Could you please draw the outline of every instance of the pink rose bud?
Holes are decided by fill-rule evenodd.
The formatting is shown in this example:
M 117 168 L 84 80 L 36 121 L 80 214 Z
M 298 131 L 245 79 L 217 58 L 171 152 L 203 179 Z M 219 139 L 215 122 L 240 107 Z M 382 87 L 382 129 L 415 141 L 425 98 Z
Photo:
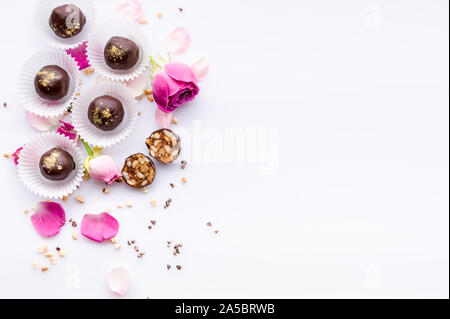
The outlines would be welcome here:
M 173 62 L 165 65 L 163 70 L 157 73 L 152 86 L 154 99 L 160 110 L 167 113 L 173 112 L 178 107 L 185 103 L 194 99 L 199 92 L 199 88 L 197 84 L 197 80 L 190 67 L 185 64 L 178 62 Z
M 117 179 L 121 177 L 121 173 L 113 159 L 109 156 L 105 155 L 101 155 L 90 160 L 89 165 L 89 170 L 90 174 L 94 179 L 102 181 L 108 184 L 112 183 Z

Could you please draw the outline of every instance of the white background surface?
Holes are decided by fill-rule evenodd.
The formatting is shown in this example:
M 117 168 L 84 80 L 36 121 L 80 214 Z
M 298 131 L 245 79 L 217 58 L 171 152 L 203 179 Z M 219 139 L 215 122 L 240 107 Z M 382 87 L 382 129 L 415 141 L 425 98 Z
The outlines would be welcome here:
M 67 216 L 80 222 L 83 213 L 98 213 L 110 206 L 120 223 L 119 237 L 123 240 L 135 239 L 146 254 L 141 261 L 126 243 L 118 252 L 109 243 L 97 244 L 86 239 L 72 240 L 73 227 L 66 225 L 54 239 L 45 239 L 37 235 L 24 211 L 40 200 L 22 187 L 11 160 L 1 160 L 0 282 L 0 298 L 115 298 L 106 287 L 107 272 L 114 265 L 125 265 L 130 271 L 132 282 L 127 298 L 243 297 L 294 298 L 327 297 L 449 297 L 449 209 L 448 4 L 446 0 L 424 1 L 287 1 L 142 1 L 149 22 L 145 29 L 155 40 L 155 48 L 162 48 L 162 39 L 176 26 L 186 26 L 192 35 L 192 49 L 178 59 L 189 64 L 206 55 L 211 63 L 211 75 L 201 86 L 201 93 L 195 101 L 175 113 L 181 123 L 174 130 L 193 132 L 194 121 L 201 120 L 202 127 L 224 134 L 226 128 L 278 128 L 279 140 L 274 154 L 279 156 L 278 169 L 270 174 L 261 174 L 261 157 L 256 163 L 212 161 L 204 157 L 181 172 L 178 165 L 168 168 L 159 167 L 159 176 L 146 195 L 122 185 L 113 185 L 109 196 L 102 195 L 102 183 L 91 181 L 84 183 L 77 194 L 86 197 L 84 206 L 71 199 L 64 206 Z M 36 133 L 26 122 L 24 110 L 17 102 L 15 78 L 25 58 L 46 46 L 34 36 L 32 18 L 36 1 L 0 1 L 1 71 L 0 100 L 8 102 L 8 108 L 0 108 L 1 152 L 12 152 Z M 124 158 L 133 153 L 146 151 L 144 140 L 155 128 L 153 114 L 154 106 L 143 100 L 139 105 L 142 113 L 137 131 L 124 144 L 106 151 L 122 165 Z M 65 249 L 68 255 L 46 273 L 33 270 L 33 261 L 44 262 L 44 257 L 37 255 L 36 249 L 44 244 Z M 108 18 L 116 15 L 112 1 L 97 1 L 99 9 L 98 16 Z M 166 240 L 183 243 L 182 254 L 174 258 L 166 246 Z M 191 160 L 193 143 L 187 138 L 183 145 L 184 159 Z M 183 264 L 183 271 L 166 271 L 166 264 Z M 130 200 L 135 208 L 118 210 L 115 206 Z M 171 196 L 174 200 L 169 210 L 162 210 L 162 202 Z M 199 145 L 211 148 L 212 142 L 206 135 Z M 146 230 L 151 218 L 158 221 L 153 230 Z M 155 209 L 149 203 L 155 197 L 161 205 Z M 185 174 L 189 185 L 181 186 L 179 180 Z M 84 88 L 97 77 L 85 78 Z M 155 17 L 158 11 L 165 15 L 160 21 Z M 172 191 L 169 181 L 177 185 Z

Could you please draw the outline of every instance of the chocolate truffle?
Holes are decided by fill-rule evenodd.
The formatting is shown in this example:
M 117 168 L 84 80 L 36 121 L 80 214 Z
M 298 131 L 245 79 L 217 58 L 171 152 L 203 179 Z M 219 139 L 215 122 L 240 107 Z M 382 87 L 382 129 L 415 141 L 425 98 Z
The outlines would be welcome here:
M 126 38 L 115 36 L 110 39 L 107 43 L 104 49 L 104 56 L 106 64 L 111 68 L 115 70 L 128 70 L 133 68 L 137 63 L 139 59 L 139 47 L 132 41 Z
M 55 8 L 52 12 L 49 19 L 49 23 L 50 27 L 57 36 L 61 38 L 70 38 L 77 35 L 82 31 L 84 26 L 86 22 L 86 18 L 80 8 L 72 4 L 66 4 Z
M 156 170 L 155 166 L 153 162 L 150 158 L 146 156 L 141 153 L 136 154 L 132 155 L 125 160 L 124 166 L 122 170 L 122 176 L 126 183 L 131 186 L 135 188 L 141 188 L 152 184 L 156 174 Z
M 149 149 L 150 155 L 159 161 L 164 164 L 168 164 L 176 160 L 179 155 L 181 150 L 180 139 L 174 132 L 169 129 L 163 129 L 153 132 L 150 136 L 146 141 L 146 144 Z
M 40 160 L 39 164 L 40 170 L 43 176 L 47 179 L 53 181 L 59 181 L 63 180 L 69 176 L 71 172 L 75 169 L 75 163 L 72 156 L 66 151 L 58 147 L 56 147 L 43 154 Z
M 56 65 L 50 65 L 42 67 L 35 77 L 34 82 L 36 92 L 41 98 L 52 101 L 56 101 L 66 96 L 68 92 L 70 84 L 70 78 L 67 72 L 62 68 Z
M 124 116 L 124 109 L 122 103 L 117 99 L 110 96 L 107 95 L 98 97 L 91 102 L 88 109 L 88 119 L 94 126 L 103 131 L 112 131 L 120 125 L 123 120 Z

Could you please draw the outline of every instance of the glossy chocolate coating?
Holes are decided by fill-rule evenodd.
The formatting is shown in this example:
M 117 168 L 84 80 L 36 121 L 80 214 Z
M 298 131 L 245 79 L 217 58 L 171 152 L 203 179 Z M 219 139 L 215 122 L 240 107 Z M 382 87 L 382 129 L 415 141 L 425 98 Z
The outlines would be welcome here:
M 123 120 L 124 116 L 124 109 L 122 103 L 117 99 L 110 96 L 107 95 L 98 97 L 90 103 L 88 110 L 88 119 L 94 126 L 103 131 L 112 131 L 120 125 Z
M 50 27 L 57 36 L 61 38 L 70 38 L 77 35 L 82 31 L 84 26 L 86 22 L 86 18 L 80 8 L 72 4 L 66 4 L 55 8 L 52 12 L 49 19 L 49 23 Z
M 75 169 L 75 163 L 72 156 L 66 151 L 58 147 L 57 147 L 50 150 L 43 154 L 40 160 L 39 166 L 42 174 L 46 179 L 53 181 L 59 181 L 63 180 L 69 176 L 71 172 Z
M 39 71 L 35 77 L 34 81 L 35 89 L 37 94 L 44 99 L 52 101 L 56 101 L 66 96 L 68 92 L 70 84 L 70 78 L 67 72 L 62 68 L 56 65 L 48 65 L 50 66 L 45 66 Z
M 132 41 L 126 38 L 116 36 L 111 38 L 107 43 L 104 50 L 104 56 L 106 64 L 111 68 L 115 70 L 128 70 L 133 68 L 137 63 L 139 59 L 139 47 Z

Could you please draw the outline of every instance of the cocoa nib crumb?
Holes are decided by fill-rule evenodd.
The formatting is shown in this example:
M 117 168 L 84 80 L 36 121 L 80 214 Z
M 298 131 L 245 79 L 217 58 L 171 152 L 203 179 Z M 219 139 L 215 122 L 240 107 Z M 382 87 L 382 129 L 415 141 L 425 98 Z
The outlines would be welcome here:
M 211 227 L 212 225 L 211 221 L 210 223 L 209 221 L 207 224 L 208 227 Z
M 69 220 L 69 223 L 71 223 L 72 227 L 77 227 L 77 225 L 76 221 L 74 221 L 71 217 Z
M 165 203 L 164 209 L 167 209 L 170 205 L 172 203 L 172 199 L 170 197 Z
M 171 188 L 174 188 L 176 186 L 172 183 L 169 184 Z
M 6 108 L 7 107 L 7 103 L 5 102 L 4 101 L 3 106 Z
M 187 162 L 183 160 L 182 162 L 181 160 L 181 169 L 185 169 L 187 165 Z
M 183 12 L 183 8 L 178 8 L 179 10 L 179 12 Z
M 183 269 L 182 268 L 182 266 L 180 265 L 176 265 L 176 268 L 179 270 Z
M 183 245 L 181 243 L 179 244 L 175 244 L 173 248 L 173 255 L 176 256 L 179 254 L 180 254 L 180 249 Z
M 171 269 L 171 265 L 167 265 L 167 270 L 170 270 Z
M 152 220 L 151 223 L 153 225 L 157 224 L 156 223 L 156 220 Z

